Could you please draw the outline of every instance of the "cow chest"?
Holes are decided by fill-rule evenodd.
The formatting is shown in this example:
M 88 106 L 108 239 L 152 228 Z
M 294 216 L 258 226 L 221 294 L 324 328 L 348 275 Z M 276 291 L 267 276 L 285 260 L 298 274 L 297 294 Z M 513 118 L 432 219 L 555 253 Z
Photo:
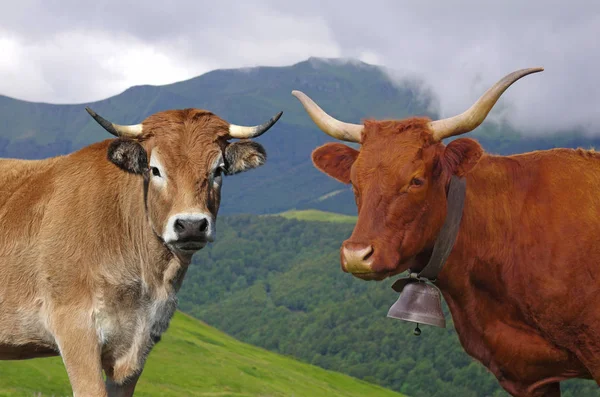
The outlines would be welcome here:
M 177 307 L 177 293 L 186 269 L 175 263 L 166 270 L 163 283 L 150 285 L 140 281 L 137 288 L 127 288 L 136 292 L 121 294 L 118 299 L 110 299 L 110 305 L 107 298 L 101 301 L 95 312 L 96 324 L 103 348 L 103 361 L 113 368 L 116 373 L 132 374 L 142 368 L 146 358 L 153 346 L 161 339 L 161 335 L 166 331 Z M 168 278 L 169 273 L 174 276 Z

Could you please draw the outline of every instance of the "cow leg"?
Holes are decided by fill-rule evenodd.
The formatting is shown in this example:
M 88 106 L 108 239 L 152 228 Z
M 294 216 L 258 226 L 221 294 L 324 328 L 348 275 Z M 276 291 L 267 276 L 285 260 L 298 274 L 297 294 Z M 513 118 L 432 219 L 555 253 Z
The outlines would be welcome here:
M 106 389 L 109 397 L 129 397 L 133 396 L 136 385 L 141 373 L 139 373 L 130 377 L 125 381 L 121 383 L 118 383 L 113 380 L 111 375 L 107 373 L 106 385 Z
M 83 314 L 69 312 L 61 314 L 56 312 L 51 321 L 54 335 L 72 387 L 74 397 L 106 397 L 106 389 L 103 381 L 101 359 L 101 348 L 99 339 L 90 317 Z

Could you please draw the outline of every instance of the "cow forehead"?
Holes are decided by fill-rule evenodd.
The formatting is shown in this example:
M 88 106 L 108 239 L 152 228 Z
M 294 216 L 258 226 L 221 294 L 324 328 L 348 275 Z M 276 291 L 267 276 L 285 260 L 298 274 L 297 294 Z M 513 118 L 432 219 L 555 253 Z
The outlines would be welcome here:
M 227 122 L 208 110 L 191 108 L 185 109 L 175 109 L 158 112 L 151 115 L 143 121 L 144 126 L 160 127 L 162 125 L 168 125 L 172 123 L 194 122 L 205 123 L 223 124 L 227 126 Z
M 226 138 L 229 130 L 229 123 L 211 112 L 200 109 L 184 109 L 182 110 L 170 110 L 157 113 L 150 116 L 142 122 L 144 134 L 149 136 L 156 137 L 163 145 L 206 144 L 206 141 L 213 141 Z
M 427 118 L 420 118 L 414 117 L 403 120 L 391 120 L 383 121 L 367 120 L 364 124 L 364 130 L 362 134 L 362 145 L 377 146 L 390 146 L 390 144 L 416 146 L 422 147 L 433 142 L 433 136 L 427 124 L 431 121 Z
M 213 168 L 216 161 L 222 157 L 222 146 L 217 142 L 206 141 L 201 144 L 191 145 L 176 145 L 162 144 L 159 140 L 153 147 L 150 159 L 152 163 L 152 156 L 158 156 L 162 165 L 172 173 L 175 170 L 180 170 L 190 174 L 202 173 Z
M 144 121 L 144 132 L 148 134 L 152 153 L 159 153 L 161 162 L 165 167 L 182 169 L 186 168 L 200 170 L 211 167 L 216 157 L 220 156 L 226 145 L 226 137 L 228 133 L 229 124 L 217 116 L 207 111 L 195 109 L 186 109 L 184 110 L 174 110 L 157 113 Z
M 405 121 L 374 122 L 366 123 L 360 152 L 353 168 L 353 175 L 357 180 L 374 178 L 378 174 L 391 180 L 403 177 L 403 174 L 411 173 L 418 167 L 422 167 L 422 151 L 431 144 L 431 134 L 420 120 L 410 119 Z

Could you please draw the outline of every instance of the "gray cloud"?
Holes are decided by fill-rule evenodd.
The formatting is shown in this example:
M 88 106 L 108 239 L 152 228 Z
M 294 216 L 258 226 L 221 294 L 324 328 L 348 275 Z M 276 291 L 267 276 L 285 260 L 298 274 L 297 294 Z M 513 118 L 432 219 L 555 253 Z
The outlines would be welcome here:
M 144 4 L 111 0 L 103 2 L 86 3 L 67 0 L 59 2 L 29 1 L 7 4 L 0 17 L 0 51 L 3 55 L 0 65 L 0 93 L 22 99 L 58 103 L 80 102 L 104 98 L 137 84 L 164 84 L 190 78 L 216 68 L 227 67 L 245 67 L 261 65 L 287 65 L 312 56 L 341 56 L 323 19 L 319 17 L 303 17 L 277 11 L 266 4 L 240 5 L 235 2 L 197 2 L 171 1 L 167 7 L 163 2 L 149 1 Z
M 437 95 L 439 106 L 436 110 L 443 116 L 450 116 L 461 112 L 473 103 L 489 86 L 509 72 L 526 67 L 543 66 L 546 71 L 522 79 L 508 90 L 490 116 L 494 119 L 501 119 L 530 133 L 543 133 L 576 127 L 591 132 L 600 133 L 600 79 L 597 75 L 600 65 L 600 3 L 584 1 L 566 2 L 528 1 L 478 2 L 418 2 L 370 1 L 368 8 L 362 3 L 346 5 L 342 10 L 330 4 L 324 9 L 317 0 L 309 3 L 303 2 L 303 9 L 312 9 L 315 15 L 326 15 L 327 22 L 344 56 L 352 56 L 384 65 L 395 70 L 394 77 L 420 76 Z
M 575 127 L 590 133 L 600 133 L 600 79 L 596 74 L 599 69 L 600 3 L 587 1 L 556 2 L 535 0 L 530 1 L 474 2 L 322 1 L 283 2 L 274 0 L 257 0 L 244 6 L 237 2 L 176 1 L 167 3 L 149 0 L 142 4 L 115 0 L 89 3 L 69 0 L 59 2 L 29 0 L 4 4 L 0 24 L 0 92 L 19 98 L 59 103 L 89 101 L 113 95 L 134 84 L 162 84 L 189 78 L 215 68 L 288 65 L 312 56 L 357 58 L 393 69 L 392 77 L 399 80 L 408 77 L 420 78 L 437 96 L 437 109 L 444 117 L 462 112 L 492 84 L 508 72 L 525 67 L 544 66 L 545 72 L 525 77 L 508 90 L 490 116 L 530 133 L 547 133 Z

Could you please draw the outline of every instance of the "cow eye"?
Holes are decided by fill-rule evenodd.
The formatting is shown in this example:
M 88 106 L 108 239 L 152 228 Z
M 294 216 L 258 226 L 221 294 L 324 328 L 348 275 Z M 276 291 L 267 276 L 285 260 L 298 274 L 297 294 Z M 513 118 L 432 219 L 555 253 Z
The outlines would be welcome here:
M 415 178 L 412 179 L 411 184 L 411 185 L 418 186 L 422 186 L 424 183 L 425 182 L 424 179 L 415 177 Z
M 215 184 L 220 185 L 222 182 L 222 175 L 224 171 L 224 170 L 223 166 L 220 166 L 215 169 L 213 179 Z
M 151 167 L 151 171 L 153 176 L 160 177 L 161 175 L 161 174 L 158 168 L 156 167 Z

